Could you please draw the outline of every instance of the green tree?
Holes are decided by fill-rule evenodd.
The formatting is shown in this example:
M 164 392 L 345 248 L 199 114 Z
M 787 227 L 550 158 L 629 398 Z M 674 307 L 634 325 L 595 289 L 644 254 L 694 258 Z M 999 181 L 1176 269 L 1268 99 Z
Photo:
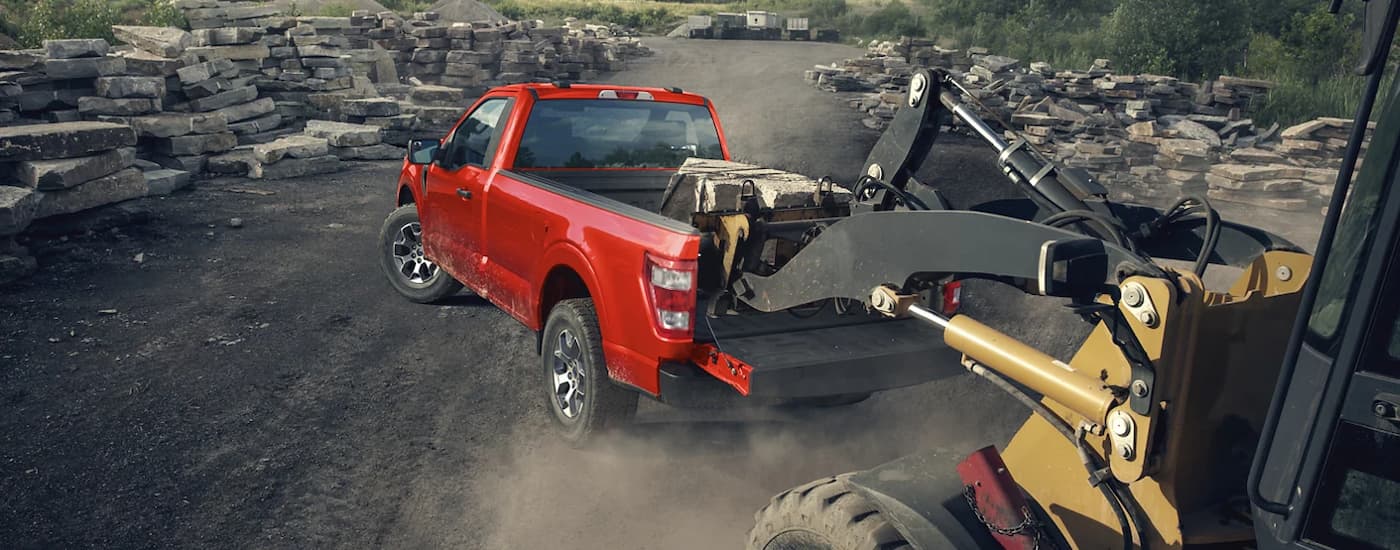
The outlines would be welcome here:
M 1192 0 L 1122 0 L 1108 20 L 1107 33 L 1112 57 L 1124 71 L 1160 73 L 1195 79 L 1215 76 L 1241 63 L 1244 46 L 1249 38 L 1247 0 L 1214 0 L 1207 2 Z
M 1335 15 L 1328 13 L 1325 6 L 1319 5 L 1314 10 L 1294 13 L 1291 21 L 1280 35 L 1283 53 L 1294 62 L 1292 73 L 1314 84 L 1324 78 L 1333 77 L 1344 71 L 1347 65 L 1355 60 L 1357 33 L 1353 30 L 1354 16 L 1348 13 Z

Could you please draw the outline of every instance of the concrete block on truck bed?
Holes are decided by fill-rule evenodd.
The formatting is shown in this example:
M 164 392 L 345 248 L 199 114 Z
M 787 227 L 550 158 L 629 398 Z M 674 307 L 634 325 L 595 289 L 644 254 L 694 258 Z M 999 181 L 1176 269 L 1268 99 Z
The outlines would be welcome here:
M 762 207 L 775 208 L 814 205 L 818 186 L 817 180 L 799 174 L 730 161 L 690 158 L 679 168 L 667 201 L 662 209 L 662 214 L 677 219 L 689 221 L 691 213 L 735 210 L 746 181 L 752 181 L 755 193 Z M 839 186 L 833 189 L 837 201 L 848 201 L 853 198 L 849 191 Z

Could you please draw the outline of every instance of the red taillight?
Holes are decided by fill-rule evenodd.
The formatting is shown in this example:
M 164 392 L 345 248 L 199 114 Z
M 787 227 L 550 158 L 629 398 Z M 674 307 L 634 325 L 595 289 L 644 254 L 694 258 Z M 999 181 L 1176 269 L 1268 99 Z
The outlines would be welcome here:
M 655 326 L 662 337 L 675 338 L 690 338 L 692 333 L 692 321 L 695 316 L 696 302 L 696 283 L 697 263 L 692 260 L 676 260 L 657 257 L 646 254 L 643 278 L 648 289 Z
M 951 315 L 957 313 L 961 303 L 961 281 L 953 281 L 944 284 L 942 287 L 942 307 L 941 312 L 945 315 Z

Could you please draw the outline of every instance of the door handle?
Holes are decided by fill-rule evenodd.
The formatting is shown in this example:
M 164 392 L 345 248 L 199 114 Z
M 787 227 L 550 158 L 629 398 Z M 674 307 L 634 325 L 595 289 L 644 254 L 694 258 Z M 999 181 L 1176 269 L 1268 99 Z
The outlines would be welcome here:
M 468 199 L 468 200 L 472 198 L 472 193 L 470 190 L 463 188 L 458 188 L 455 193 L 460 197 L 464 199 Z

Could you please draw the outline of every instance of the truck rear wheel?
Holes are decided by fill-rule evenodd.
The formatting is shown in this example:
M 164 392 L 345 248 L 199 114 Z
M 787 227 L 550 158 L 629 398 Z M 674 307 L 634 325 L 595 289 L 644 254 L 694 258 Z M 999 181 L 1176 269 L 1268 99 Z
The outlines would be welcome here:
M 410 203 L 396 209 L 386 219 L 380 231 L 381 265 L 393 288 L 409 300 L 418 303 L 430 303 L 458 293 L 464 286 L 424 255 L 421 226 L 416 206 Z
M 850 473 L 818 480 L 783 492 L 771 499 L 770 503 L 755 514 L 755 527 L 750 531 L 747 549 L 752 550 L 905 550 L 913 548 L 904 538 L 864 496 L 851 490 L 846 481 Z
M 598 434 L 629 422 L 634 415 L 638 402 L 638 394 L 610 382 L 602 350 L 601 332 L 592 298 L 562 300 L 554 306 L 545 325 L 542 350 L 543 372 L 549 409 L 563 437 L 575 446 L 583 446 Z

